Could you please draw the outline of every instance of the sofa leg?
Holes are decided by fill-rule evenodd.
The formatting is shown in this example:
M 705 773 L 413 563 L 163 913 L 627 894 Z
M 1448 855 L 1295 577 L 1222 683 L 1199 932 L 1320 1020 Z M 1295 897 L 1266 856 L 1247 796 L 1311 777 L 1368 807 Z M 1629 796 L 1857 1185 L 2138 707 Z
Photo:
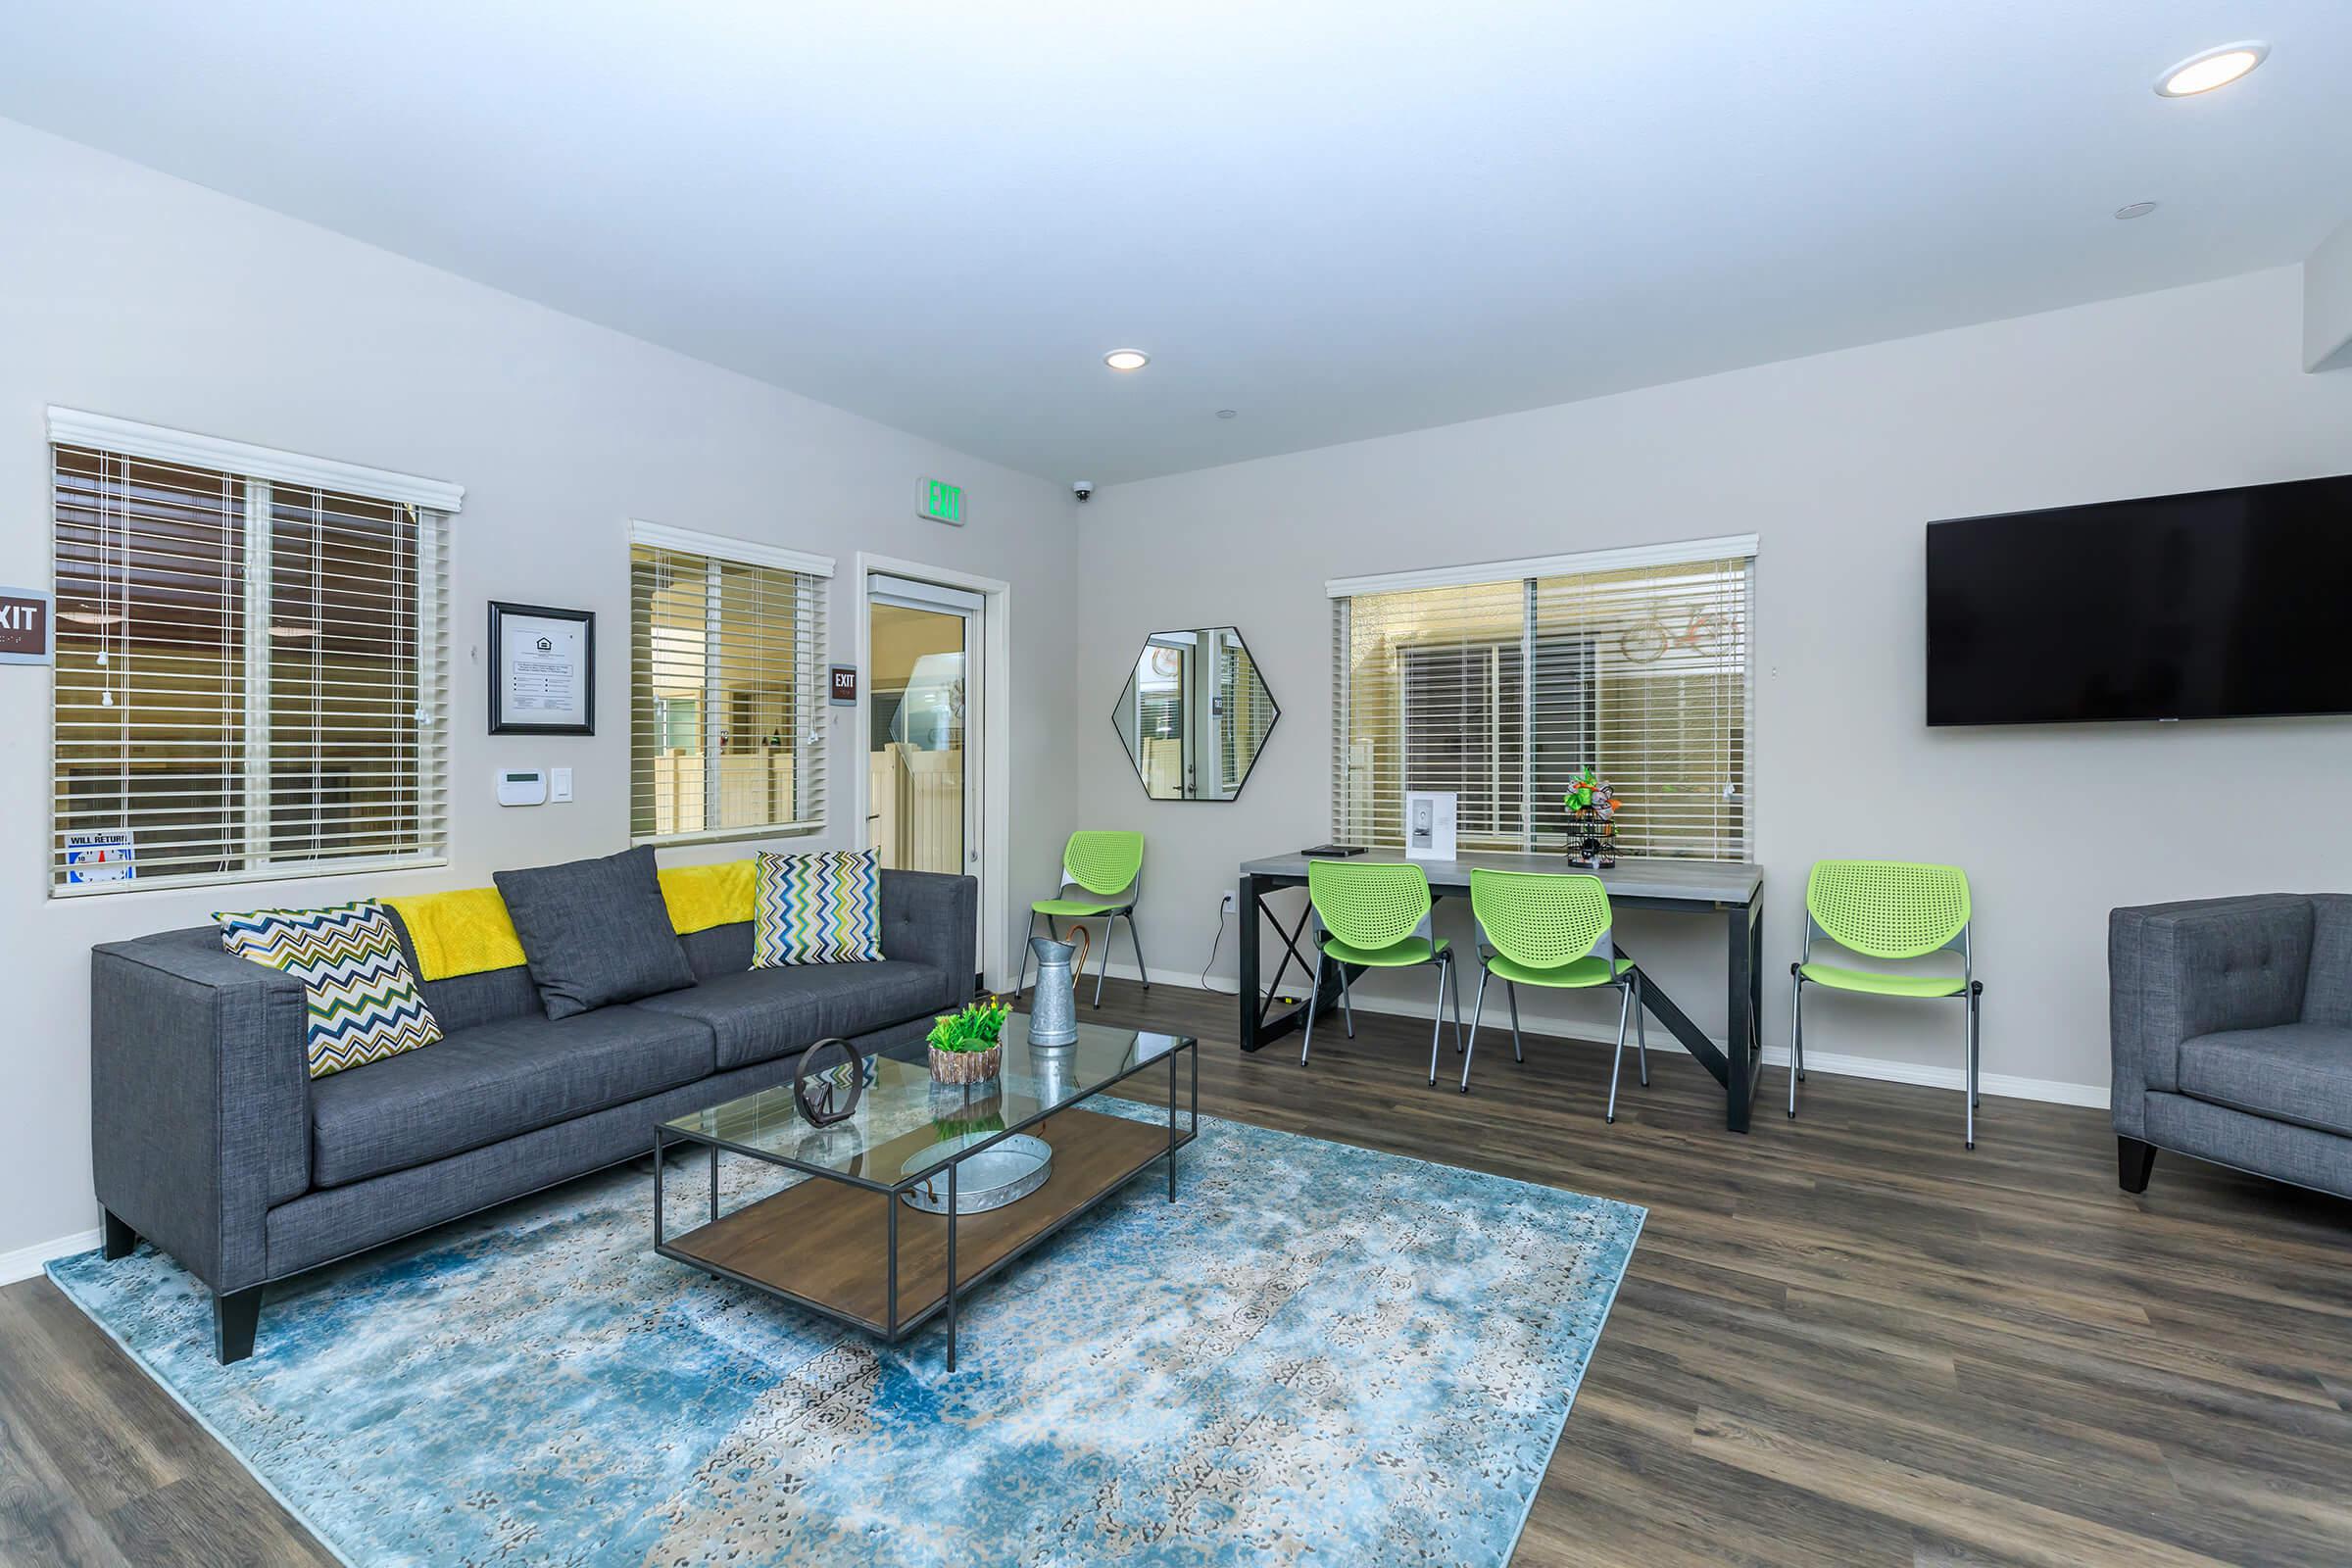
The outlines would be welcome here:
M 110 1210 L 103 1210 L 103 1257 L 112 1262 L 127 1256 L 135 1250 L 139 1240 L 133 1229 Z
M 216 1294 L 216 1349 L 220 1364 L 226 1365 L 245 1359 L 253 1353 L 264 1288 L 257 1286 L 240 1291 Z
M 2155 1146 L 2140 1140 L 2118 1136 L 2118 1180 L 2122 1191 L 2132 1194 L 2143 1194 L 2148 1185 L 2156 1152 Z

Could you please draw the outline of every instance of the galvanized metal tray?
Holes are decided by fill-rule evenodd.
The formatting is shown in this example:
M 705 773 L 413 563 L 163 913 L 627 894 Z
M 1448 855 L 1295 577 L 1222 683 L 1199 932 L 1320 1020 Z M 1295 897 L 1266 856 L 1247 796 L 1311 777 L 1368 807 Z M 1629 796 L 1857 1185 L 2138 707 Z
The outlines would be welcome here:
M 1006 1206 L 1038 1190 L 1052 1175 L 1053 1147 L 1041 1138 L 1023 1134 L 1006 1138 L 986 1151 L 960 1160 L 957 1167 L 956 1201 L 957 1215 L 968 1215 Z M 945 1165 L 964 1149 L 986 1142 L 993 1134 L 976 1131 L 940 1143 L 910 1157 L 901 1170 L 906 1176 L 937 1167 L 937 1174 L 902 1195 L 904 1201 L 917 1210 L 937 1214 L 948 1213 L 950 1193 Z

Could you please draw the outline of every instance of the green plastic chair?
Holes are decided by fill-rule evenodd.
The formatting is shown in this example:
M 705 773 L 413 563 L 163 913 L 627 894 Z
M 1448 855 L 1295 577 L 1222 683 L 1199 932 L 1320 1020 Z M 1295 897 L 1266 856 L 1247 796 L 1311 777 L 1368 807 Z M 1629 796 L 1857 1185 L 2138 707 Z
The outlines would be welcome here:
M 1788 1116 L 1796 1115 L 1797 1086 L 1804 1076 L 1802 1000 L 1807 984 L 1847 992 L 1913 1001 L 1958 1000 L 1964 1004 L 1965 1096 L 1965 1148 L 1975 1149 L 1974 1114 L 1981 1102 L 1981 982 L 1973 977 L 1972 902 L 1966 873 L 1955 866 L 1891 861 L 1825 860 L 1813 865 L 1805 888 L 1808 924 L 1802 958 L 1792 965 L 1792 1028 Z M 1812 943 L 1816 934 L 1853 953 L 1887 960 L 1915 959 L 1952 949 L 1963 956 L 1960 975 L 1894 973 L 1837 966 L 1812 960 Z
M 1645 1019 L 1642 1004 L 1640 972 L 1632 960 L 1618 956 L 1613 942 L 1613 915 L 1604 884 L 1597 877 L 1576 873 L 1517 872 L 1472 869 L 1469 880 L 1473 912 L 1484 939 L 1480 952 L 1482 970 L 1461 1088 L 1466 1093 L 1488 978 L 1504 981 L 1510 1006 L 1515 1060 L 1524 1061 L 1515 994 L 1518 983 L 1561 989 L 1616 988 L 1622 996 L 1605 1120 L 1613 1124 L 1629 1014 L 1634 1019 L 1641 1084 L 1647 1086 Z
M 1147 990 L 1151 988 L 1133 913 L 1139 898 L 1145 840 L 1140 831 L 1085 830 L 1074 832 L 1066 843 L 1060 892 L 1056 897 L 1033 902 L 1022 933 L 1015 939 L 1022 956 L 1013 998 L 1017 1004 L 1025 987 L 1029 938 L 1040 915 L 1046 918 L 1053 940 L 1061 941 L 1057 921 L 1065 918 L 1076 924 L 1090 918 L 1102 918 L 1104 927 L 1094 1005 L 1100 1007 L 1113 927 L 1122 916 L 1127 922 L 1140 975 Z
M 1436 965 L 1440 973 L 1428 1082 L 1434 1087 L 1447 995 L 1451 991 L 1457 1051 L 1464 1050 L 1450 944 L 1427 929 L 1433 901 L 1423 868 L 1407 862 L 1360 861 L 1314 859 L 1308 865 L 1308 892 L 1318 928 L 1315 939 L 1319 955 L 1308 1001 L 1299 1065 L 1306 1066 L 1326 962 L 1338 966 L 1349 1036 L 1353 1035 L 1350 998 L 1347 989 L 1351 970 Z

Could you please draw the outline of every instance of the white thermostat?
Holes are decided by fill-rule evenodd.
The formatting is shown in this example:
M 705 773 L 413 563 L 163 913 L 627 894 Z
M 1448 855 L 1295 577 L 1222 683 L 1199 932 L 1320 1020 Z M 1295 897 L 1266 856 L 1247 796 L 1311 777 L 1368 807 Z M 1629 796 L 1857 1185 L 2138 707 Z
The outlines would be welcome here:
M 506 807 L 537 806 L 545 803 L 548 797 L 548 784 L 545 770 L 537 768 L 524 769 L 507 768 L 498 770 L 495 776 L 498 803 Z

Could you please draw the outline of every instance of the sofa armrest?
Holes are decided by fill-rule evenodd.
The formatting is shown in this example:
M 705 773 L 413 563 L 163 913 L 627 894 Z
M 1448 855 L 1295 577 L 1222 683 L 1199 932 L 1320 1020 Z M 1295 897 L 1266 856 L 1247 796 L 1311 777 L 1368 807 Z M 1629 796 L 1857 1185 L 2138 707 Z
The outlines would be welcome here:
M 175 932 L 96 947 L 92 952 L 91 1039 L 93 1169 L 97 1198 L 106 1208 L 221 1293 L 245 1289 L 267 1278 L 266 1214 L 270 1207 L 303 1194 L 311 1184 L 306 993 L 299 979 L 201 944 L 204 932 Z
M 2309 899 L 2290 895 L 2256 896 L 2111 910 L 2109 944 L 2114 1117 L 2117 1132 L 2136 1137 L 2144 1130 L 2144 1094 L 2178 1091 L 2178 1051 L 2182 1042 L 2219 1030 L 2259 1028 L 2295 1021 L 2301 1013 L 2311 956 L 2314 913 Z
M 931 1005 L 948 1008 L 969 1000 L 973 977 L 978 969 L 977 915 L 977 883 L 972 877 L 936 873 L 885 870 L 880 873 L 882 947 L 886 958 L 919 961 L 942 968 L 949 977 L 948 990 Z

